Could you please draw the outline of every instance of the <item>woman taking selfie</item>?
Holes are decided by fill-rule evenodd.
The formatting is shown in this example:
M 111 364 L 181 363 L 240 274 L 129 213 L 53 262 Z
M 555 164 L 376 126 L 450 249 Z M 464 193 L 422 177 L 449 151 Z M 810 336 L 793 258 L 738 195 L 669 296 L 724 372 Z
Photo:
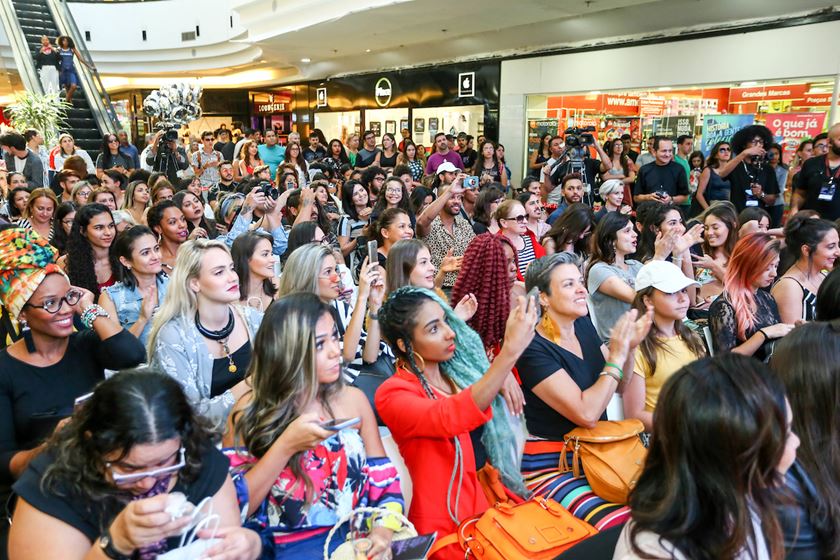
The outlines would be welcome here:
M 413 498 L 408 516 L 421 534 L 437 531 L 438 535 L 448 535 L 457 529 L 459 521 L 484 512 L 490 506 L 478 478 L 479 469 L 498 469 L 503 483 L 516 494 L 525 495 L 525 490 L 516 461 L 517 447 L 503 399 L 499 394 L 517 359 L 533 337 L 537 316 L 537 309 L 521 298 L 509 316 L 501 352 L 491 364 L 487 360 L 481 339 L 433 292 L 421 288 L 403 287 L 390 294 L 379 313 L 383 334 L 399 360 L 397 372 L 385 381 L 376 392 L 376 410 L 391 431 L 411 476 L 413 484 Z M 436 560 L 463 558 L 464 554 L 459 546 L 448 546 L 435 555 Z M 453 486 L 452 479 L 461 482 Z
M 164 300 L 169 279 L 163 272 L 159 246 L 156 237 L 147 226 L 134 226 L 118 235 L 114 243 L 113 252 L 118 260 L 117 273 L 118 283 L 104 289 L 99 302 L 109 314 L 119 320 L 120 325 L 137 337 L 145 347 L 148 340 L 153 315 Z
M 385 454 L 374 413 L 363 392 L 343 384 L 340 340 L 330 307 L 315 294 L 297 293 L 280 299 L 268 310 L 255 339 L 255 351 L 249 373 L 251 390 L 236 402 L 224 441 L 235 474 L 240 503 L 248 515 L 274 543 L 277 558 L 321 558 L 328 530 L 344 515 L 361 505 L 384 508 L 400 514 L 404 507 L 397 470 Z M 371 532 L 372 548 L 366 552 L 366 559 L 383 560 L 390 558 L 390 544 L 394 529 L 399 529 L 386 517 L 378 517 Z M 347 427 L 336 429 L 326 424 L 337 419 L 354 419 Z M 332 538 L 330 553 L 345 539 L 346 529 Z
M 233 403 L 248 389 L 244 378 L 251 360 L 252 342 L 263 315 L 254 308 L 239 306 L 239 283 L 228 248 L 222 242 L 199 239 L 187 242 L 181 247 L 167 291 L 167 296 L 154 318 L 148 344 L 149 352 L 153 365 L 179 381 L 196 409 L 218 427 L 224 426 Z
M 56 434 L 39 457 L 35 459 L 14 488 L 19 497 L 9 542 L 12 560 L 114 558 L 155 558 L 180 546 L 180 534 L 191 524 L 191 514 L 176 516 L 168 509 L 173 493 L 181 493 L 192 506 L 207 498 L 219 521 L 217 531 L 206 530 L 199 535 L 221 539 L 201 554 L 208 559 L 251 560 L 259 558 L 263 547 L 258 534 L 240 526 L 234 487 L 227 470 L 227 460 L 212 444 L 213 437 L 204 420 L 195 415 L 177 382 L 164 375 L 145 371 L 119 373 L 99 385 L 88 400 L 81 405 L 70 423 Z M 41 537 L 47 530 L 51 538 Z

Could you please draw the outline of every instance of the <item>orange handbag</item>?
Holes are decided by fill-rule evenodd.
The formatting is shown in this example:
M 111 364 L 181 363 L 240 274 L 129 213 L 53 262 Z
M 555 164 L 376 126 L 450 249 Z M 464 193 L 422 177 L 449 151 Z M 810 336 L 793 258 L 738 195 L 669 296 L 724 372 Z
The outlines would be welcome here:
M 560 472 L 565 473 L 571 470 L 575 477 L 579 477 L 581 463 L 587 481 L 596 495 L 605 500 L 619 504 L 626 504 L 630 490 L 635 487 L 642 470 L 647 451 L 638 435 L 644 431 L 644 425 L 637 418 L 619 421 L 599 421 L 594 428 L 576 428 L 565 435 L 565 450 L 573 453 L 571 469 L 568 465 L 565 452 L 560 454 Z
M 478 560 L 545 560 L 552 559 L 577 543 L 598 533 L 592 526 L 574 516 L 554 500 L 537 497 L 512 506 L 509 502 L 498 503 L 482 514 L 463 521 L 455 533 L 437 540 L 430 552 L 430 556 L 446 546 L 458 543 L 465 552 L 465 558 L 474 558 Z

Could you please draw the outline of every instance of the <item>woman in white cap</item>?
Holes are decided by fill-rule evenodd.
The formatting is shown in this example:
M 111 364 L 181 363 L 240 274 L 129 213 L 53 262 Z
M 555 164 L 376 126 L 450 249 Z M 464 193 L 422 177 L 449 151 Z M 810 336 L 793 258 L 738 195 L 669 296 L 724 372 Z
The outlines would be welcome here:
M 608 212 L 619 212 L 623 214 L 628 214 L 633 210 L 630 206 L 624 203 L 624 183 L 618 179 L 609 179 L 600 185 L 599 195 L 603 203 L 601 209 L 595 213 L 595 223 L 599 222 L 602 217 Z
M 641 314 L 653 308 L 653 321 L 650 331 L 641 342 L 635 355 L 634 366 L 623 395 L 624 412 L 625 418 L 636 418 L 642 421 L 647 432 L 652 430 L 653 414 L 661 388 L 670 376 L 684 366 L 705 355 L 705 348 L 700 337 L 683 323 L 691 303 L 688 287 L 700 285 L 686 275 L 673 263 L 662 260 L 651 260 L 642 267 L 636 277 L 635 284 L 636 295 L 632 306 Z

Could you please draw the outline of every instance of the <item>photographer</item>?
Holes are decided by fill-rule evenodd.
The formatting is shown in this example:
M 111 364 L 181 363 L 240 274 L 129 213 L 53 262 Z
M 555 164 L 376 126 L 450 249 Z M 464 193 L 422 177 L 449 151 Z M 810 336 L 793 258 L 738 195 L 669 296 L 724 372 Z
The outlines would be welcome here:
M 591 206 L 592 200 L 591 194 L 601 173 L 605 173 L 612 168 L 610 159 L 599 142 L 592 127 L 580 128 L 575 127 L 565 130 L 565 151 L 562 147 L 563 139 L 558 136 L 551 139 L 550 146 L 552 158 L 547 161 L 543 173 L 544 181 L 543 190 L 549 204 L 559 204 L 563 199 L 561 184 L 563 177 L 573 173 L 580 173 L 587 201 Z M 595 147 L 600 159 L 591 158 L 589 146 Z
M 189 162 L 185 150 L 177 145 L 177 131 L 173 129 L 172 130 L 160 131 L 156 133 L 152 143 L 150 152 L 147 156 L 146 163 L 152 166 L 153 171 L 164 173 L 169 181 L 176 185 L 180 178 L 177 172 L 185 170 L 189 167 Z
M 682 166 L 673 161 L 673 141 L 669 138 L 656 136 L 653 141 L 655 160 L 642 166 L 638 172 L 633 194 L 634 202 L 653 201 L 665 204 L 684 204 L 689 194 L 688 182 L 686 174 Z
M 727 164 L 720 167 L 718 174 L 721 178 L 728 179 L 730 186 L 730 199 L 739 213 L 746 207 L 756 207 L 765 208 L 772 207 L 780 190 L 774 169 L 770 165 L 766 155 L 773 142 L 772 133 L 766 126 L 752 125 L 737 131 L 732 138 L 731 145 L 734 155 Z
M 247 190 L 247 194 L 237 216 L 233 221 L 228 233 L 219 237 L 228 247 L 232 246 L 235 239 L 249 230 L 262 231 L 270 234 L 273 239 L 272 250 L 273 254 L 278 256 L 285 253 L 288 243 L 288 235 L 282 224 L 282 211 L 288 197 L 296 191 L 288 190 L 281 194 L 267 180 L 257 183 L 241 184 L 238 190 Z M 314 197 L 313 193 L 306 201 L 311 202 Z

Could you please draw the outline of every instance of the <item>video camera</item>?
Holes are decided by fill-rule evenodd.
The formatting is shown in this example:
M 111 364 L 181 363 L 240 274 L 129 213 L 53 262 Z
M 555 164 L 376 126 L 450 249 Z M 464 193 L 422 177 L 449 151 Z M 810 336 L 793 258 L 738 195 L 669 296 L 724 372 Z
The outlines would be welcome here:
M 590 134 L 595 131 L 595 127 L 590 126 L 588 127 L 571 127 L 566 129 L 564 133 L 566 146 L 570 148 L 592 145 L 594 144 L 594 134 Z

